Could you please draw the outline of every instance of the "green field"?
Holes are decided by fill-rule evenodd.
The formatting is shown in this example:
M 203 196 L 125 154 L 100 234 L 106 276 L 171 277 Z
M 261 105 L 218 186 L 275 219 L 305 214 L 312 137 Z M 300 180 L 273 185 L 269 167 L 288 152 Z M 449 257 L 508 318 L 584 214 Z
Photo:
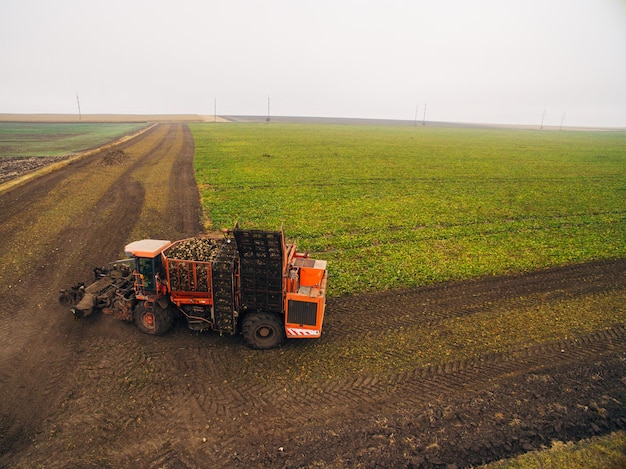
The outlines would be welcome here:
M 210 228 L 230 228 L 237 220 L 241 226 L 274 229 L 284 225 L 288 238 L 298 242 L 300 248 L 329 261 L 331 279 L 329 293 L 335 295 L 422 285 L 434 282 L 524 271 L 557 265 L 626 255 L 626 132 L 543 132 L 530 130 L 468 129 L 436 127 L 390 127 L 278 124 L 191 124 L 196 147 L 196 174 Z
M 122 124 L 118 123 L 18 123 L 0 122 L 0 157 L 40 157 L 61 156 L 99 146 L 127 134 L 138 130 L 146 125 L 145 123 Z

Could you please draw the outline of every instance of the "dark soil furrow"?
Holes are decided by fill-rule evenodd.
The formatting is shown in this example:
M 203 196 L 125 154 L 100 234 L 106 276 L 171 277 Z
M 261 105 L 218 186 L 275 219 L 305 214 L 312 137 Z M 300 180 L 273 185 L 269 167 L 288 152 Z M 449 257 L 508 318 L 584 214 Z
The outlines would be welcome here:
M 626 328 L 621 324 L 604 331 L 595 332 L 587 336 L 587 344 L 569 342 L 565 343 L 545 344 L 528 348 L 521 356 L 516 351 L 500 354 L 490 354 L 475 360 L 470 360 L 463 365 L 458 364 L 456 368 L 445 364 L 412 371 L 380 379 L 375 385 L 357 386 L 360 380 L 351 378 L 339 384 L 331 383 L 328 387 L 322 386 L 325 404 L 337 409 L 347 408 L 353 401 L 362 406 L 369 402 L 375 403 L 378 409 L 384 408 L 387 402 L 396 402 L 401 399 L 406 405 L 423 404 L 435 397 L 460 391 L 464 388 L 475 389 L 491 385 L 491 381 L 509 375 L 527 372 L 549 366 L 561 365 L 565 363 L 578 361 L 593 356 L 597 356 L 617 350 L 626 352 Z M 394 387 L 394 392 L 380 393 L 380 388 Z M 356 388 L 359 392 L 359 400 L 354 398 Z
M 159 133 L 166 129 L 157 127 L 145 133 L 142 137 L 122 144 L 117 148 L 131 151 L 135 157 L 125 164 L 118 181 L 110 181 L 110 188 L 90 210 L 85 219 L 74 219 L 57 238 L 47 240 L 49 254 L 42 258 L 36 270 L 23 277 L 23 281 L 11 291 L 0 291 L 3 306 L 2 315 L 11 310 L 11 321 L 2 321 L 7 327 L 0 330 L 3 340 L 0 364 L 6 375 L 0 384 L 3 388 L 3 396 L 12 396 L 5 400 L 0 412 L 16 413 L 21 431 L 31 435 L 44 417 L 50 422 L 55 420 L 55 416 L 74 408 L 75 403 L 82 405 L 82 390 L 77 393 L 76 382 L 86 385 L 85 379 L 68 380 L 69 376 L 93 376 L 97 380 L 110 372 L 108 367 L 85 373 L 97 357 L 92 351 L 93 341 L 85 342 L 90 332 L 94 332 L 87 321 L 82 332 L 69 320 L 68 312 L 56 305 L 56 297 L 59 289 L 68 287 L 74 281 L 88 279 L 92 268 L 117 258 L 141 212 L 144 201 L 144 191 L 132 176 L 144 163 L 134 147 L 140 141 L 160 141 Z M 80 172 L 103 172 L 99 167 L 102 154 L 97 152 L 57 171 L 33 180 L 28 184 L 4 193 L 0 199 L 0 211 L 3 215 L 3 227 L 17 226 L 24 208 L 31 210 L 36 206 L 62 208 L 64 200 L 41 203 L 52 192 L 63 184 L 68 175 Z M 91 427 L 102 433 L 101 438 L 113 433 L 112 427 L 128 425 L 123 404 L 104 405 L 110 410 L 105 414 L 95 409 L 90 414 Z M 127 377 L 117 374 L 107 385 L 112 395 L 124 396 L 137 389 L 137 377 Z M 20 448 L 20 442 L 0 427 L 0 439 L 13 453 Z M 62 195 L 69 200 L 82 197 L 81 188 L 65 184 Z M 0 237 L 0 245 L 13 238 L 14 232 Z M 37 226 L 36 234 L 46 237 L 45 226 Z M 147 413 L 155 404 L 149 397 L 145 402 Z M 132 352 L 134 345 L 129 352 L 132 359 L 140 355 Z M 4 465 L 5 456 L 0 455 L 0 465 Z M 33 235 L 29 232 L 21 235 L 24 239 Z M 80 400 L 69 399 L 65 396 L 74 396 Z M 75 375 L 77 367 L 83 370 Z
M 580 296 L 588 294 L 609 292 L 626 285 L 626 258 L 580 265 L 549 269 L 537 273 L 500 278 L 487 278 L 470 282 L 456 283 L 374 295 L 363 295 L 361 302 L 352 297 L 338 298 L 329 300 L 326 335 L 334 339 L 334 331 L 341 331 L 348 327 L 356 333 L 361 334 L 383 328 L 386 330 L 417 325 L 435 326 L 445 319 L 466 316 L 503 306 L 510 308 L 535 305 L 540 297 L 543 301 Z M 370 302 L 378 306 L 371 307 Z
M 573 363 L 540 363 L 531 360 L 540 372 L 527 371 L 522 374 L 508 373 L 486 385 L 487 377 L 481 377 L 486 386 L 443 392 L 441 376 L 435 376 L 434 380 L 408 382 L 401 388 L 397 398 L 391 395 L 379 406 L 361 408 L 349 416 L 342 416 L 342 427 L 335 424 L 317 428 L 318 434 L 299 443 L 298 447 L 306 448 L 328 466 L 367 466 L 377 461 L 394 461 L 393 466 L 439 467 L 453 464 L 459 467 L 482 464 L 505 456 L 539 448 L 555 439 L 566 441 L 626 427 L 626 412 L 621 404 L 626 396 L 626 388 L 623 384 L 625 366 L 623 358 L 613 358 L 611 354 L 598 357 L 591 355 Z M 326 446 L 329 433 L 334 435 L 333 445 L 353 448 L 354 452 L 345 452 L 340 464 L 337 454 Z M 311 467 L 310 462 L 294 451 L 291 462 L 295 466 Z M 601 387 L 606 392 L 599 406 L 594 403 L 593 397 Z M 275 460 L 276 454 L 268 451 L 263 456 L 263 464 Z M 342 433 L 344 427 L 361 428 L 361 433 Z M 587 378 L 593 373 L 603 379 L 594 381 Z M 544 410 L 560 408 L 567 410 L 559 413 Z M 368 459 L 370 453 L 375 455 L 375 459 Z
M 167 212 L 171 218 L 175 234 L 173 238 L 185 238 L 202 231 L 201 220 L 202 216 L 200 208 L 200 194 L 196 183 L 193 163 L 195 148 L 193 138 L 188 127 L 183 127 L 183 148 L 180 154 L 178 163 L 174 166 L 171 178 L 173 183 L 170 189 L 171 195 L 168 202 Z
M 614 328 L 584 336 L 579 341 L 536 346 L 524 351 L 522 355 L 508 354 L 490 354 L 472 361 L 451 363 L 410 372 L 391 377 L 387 380 L 360 377 L 339 383 L 330 383 L 313 397 L 310 392 L 279 395 L 268 389 L 264 390 L 273 397 L 272 405 L 267 404 L 270 400 L 261 398 L 255 408 L 259 410 L 274 406 L 287 414 L 296 427 L 310 424 L 310 418 L 292 412 L 306 402 L 317 408 L 320 415 L 332 415 L 334 421 L 356 415 L 378 413 L 393 412 L 400 406 L 418 407 L 448 400 L 452 396 L 489 388 L 501 380 L 553 366 L 561 366 L 567 363 L 576 363 L 594 356 L 602 356 L 615 350 L 625 351 L 626 329 L 620 324 Z M 254 424 L 257 431 L 267 431 L 261 421 Z M 257 386 L 254 393 L 258 398 L 264 394 Z M 319 406 L 323 403 L 323 412 Z

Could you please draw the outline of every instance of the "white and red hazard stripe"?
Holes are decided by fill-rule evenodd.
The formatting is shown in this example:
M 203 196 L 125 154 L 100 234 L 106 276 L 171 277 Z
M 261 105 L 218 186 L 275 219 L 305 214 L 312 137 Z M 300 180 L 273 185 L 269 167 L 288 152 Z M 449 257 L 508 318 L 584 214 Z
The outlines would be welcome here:
M 287 336 L 292 337 L 317 337 L 322 333 L 318 330 L 314 330 L 288 327 L 286 330 Z

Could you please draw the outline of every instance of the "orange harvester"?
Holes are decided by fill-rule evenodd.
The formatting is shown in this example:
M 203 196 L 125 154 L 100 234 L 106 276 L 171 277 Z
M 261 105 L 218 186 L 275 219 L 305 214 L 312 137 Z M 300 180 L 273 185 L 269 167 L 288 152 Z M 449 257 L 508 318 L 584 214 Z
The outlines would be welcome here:
M 60 302 L 73 307 L 72 312 L 78 319 L 98 310 L 124 320 L 134 321 L 140 330 L 149 334 L 164 334 L 177 316 L 183 317 L 192 330 L 213 330 L 228 334 L 241 333 L 249 346 L 259 349 L 275 348 L 286 338 L 320 338 L 324 318 L 327 275 L 327 263 L 297 252 L 295 244 L 286 244 L 283 231 L 244 230 L 237 227 L 223 237 L 201 237 L 177 241 L 147 239 L 130 243 L 124 248 L 129 259 L 108 269 L 96 269 L 97 279 L 90 285 L 79 284 L 61 293 Z M 203 255 L 193 253 L 198 246 L 203 248 Z

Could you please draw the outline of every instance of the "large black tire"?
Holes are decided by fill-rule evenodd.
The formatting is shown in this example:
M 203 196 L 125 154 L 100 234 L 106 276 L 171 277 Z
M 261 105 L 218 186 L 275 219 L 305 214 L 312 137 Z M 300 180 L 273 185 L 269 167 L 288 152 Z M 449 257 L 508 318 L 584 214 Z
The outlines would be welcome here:
M 135 323 L 139 330 L 146 334 L 155 335 L 163 335 L 169 330 L 172 325 L 174 316 L 173 308 L 169 305 L 165 308 L 161 307 L 158 302 L 155 302 L 151 310 L 146 308 L 143 302 L 141 302 L 135 307 L 134 317 Z
M 270 349 L 279 346 L 285 339 L 285 334 L 284 327 L 277 315 L 268 313 L 251 312 L 245 317 L 242 327 L 242 334 L 246 343 L 253 349 Z

